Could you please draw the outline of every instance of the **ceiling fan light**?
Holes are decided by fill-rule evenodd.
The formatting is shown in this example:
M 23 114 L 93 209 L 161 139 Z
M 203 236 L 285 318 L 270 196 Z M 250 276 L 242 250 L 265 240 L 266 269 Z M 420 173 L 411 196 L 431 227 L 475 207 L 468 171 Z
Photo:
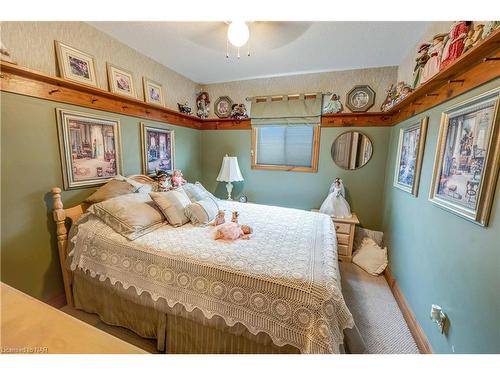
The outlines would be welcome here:
M 248 27 L 245 22 L 241 21 L 232 21 L 229 26 L 227 33 L 228 39 L 232 45 L 239 48 L 246 44 L 249 38 L 249 31 Z

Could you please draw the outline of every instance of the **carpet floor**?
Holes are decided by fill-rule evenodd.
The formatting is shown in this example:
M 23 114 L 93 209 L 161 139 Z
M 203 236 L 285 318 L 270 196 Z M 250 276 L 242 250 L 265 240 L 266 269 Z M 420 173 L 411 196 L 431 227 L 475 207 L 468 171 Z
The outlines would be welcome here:
M 372 354 L 416 354 L 420 353 L 395 299 L 384 277 L 370 275 L 353 263 L 340 262 L 343 295 L 366 346 L 366 352 Z

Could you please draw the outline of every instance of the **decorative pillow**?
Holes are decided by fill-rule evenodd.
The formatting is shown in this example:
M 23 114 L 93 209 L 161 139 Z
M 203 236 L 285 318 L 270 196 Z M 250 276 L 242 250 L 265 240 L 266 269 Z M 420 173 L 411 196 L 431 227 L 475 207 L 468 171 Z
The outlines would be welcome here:
M 185 208 L 185 214 L 194 225 L 206 225 L 213 220 L 214 220 L 218 212 L 218 206 L 214 200 L 210 198 L 206 198 L 193 203 L 188 204 Z
M 189 205 L 191 202 L 189 198 L 183 189 L 178 189 L 165 192 L 154 192 L 148 193 L 154 202 L 165 216 L 170 224 L 176 227 L 186 224 L 190 219 L 185 214 L 185 207 Z
M 356 225 L 355 232 L 354 240 L 353 242 L 354 246 L 353 246 L 355 251 L 356 250 L 361 247 L 362 241 L 363 243 L 364 238 L 371 238 L 378 246 L 382 247 L 383 237 L 383 232 L 370 230 L 357 226 Z
M 117 232 L 130 240 L 133 240 L 143 235 L 152 231 L 165 224 L 164 217 L 147 193 L 133 193 L 113 198 L 93 205 L 88 210 L 98 217 Z
M 136 192 L 138 188 L 125 181 L 113 179 L 102 186 L 85 200 L 85 203 L 92 204 L 98 203 L 112 198 L 127 194 Z
M 219 199 L 205 189 L 202 184 L 197 181 L 195 184 L 189 183 L 184 184 L 182 187 L 188 196 L 191 201 L 192 202 L 196 202 L 204 199 L 209 198 L 213 199 L 215 201 L 219 200 Z
M 120 175 L 118 175 L 113 178 L 114 180 L 125 181 L 132 185 L 132 186 L 136 187 L 136 192 L 141 193 L 148 193 L 152 191 L 153 189 L 152 185 L 148 184 L 143 184 L 136 181 L 130 178 L 125 177 Z
M 388 263 L 387 256 L 387 248 L 382 248 L 376 244 L 374 240 L 370 238 L 365 238 L 361 244 L 361 247 L 355 252 L 353 257 L 352 262 L 356 264 L 369 273 L 373 275 L 378 275 L 382 273 L 386 267 Z

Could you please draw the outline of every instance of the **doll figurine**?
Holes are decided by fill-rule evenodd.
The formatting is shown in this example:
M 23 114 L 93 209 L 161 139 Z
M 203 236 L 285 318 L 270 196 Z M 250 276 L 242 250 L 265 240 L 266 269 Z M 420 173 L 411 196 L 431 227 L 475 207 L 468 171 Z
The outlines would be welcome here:
M 447 34 L 441 33 L 442 34 L 437 34 L 433 37 L 433 41 L 428 51 L 429 59 L 426 63 L 422 71 L 421 84 L 427 81 L 439 72 L 441 60 L 442 53 L 444 46 L 444 40 Z
M 229 222 L 221 225 L 217 227 L 214 238 L 216 240 L 222 239 L 229 240 L 235 240 L 240 239 L 247 240 L 250 238 L 250 234 L 253 232 L 252 228 L 247 225 L 240 225 L 234 222 Z
M 337 94 L 333 93 L 330 98 L 325 104 L 323 108 L 323 113 L 327 114 L 328 113 L 341 113 L 343 109 L 341 101 L 340 103 L 340 98 Z
M 462 55 L 465 45 L 465 40 L 467 36 L 471 23 L 470 21 L 460 21 L 454 23 L 449 34 L 449 39 L 443 50 L 442 58 L 440 68 L 440 70 L 444 69 Z
M 232 214 L 231 222 L 238 223 L 238 221 L 239 213 L 237 211 L 233 211 Z
M 337 218 L 349 218 L 352 216 L 348 202 L 345 199 L 345 189 L 343 183 L 341 179 L 337 177 L 331 186 L 329 192 L 329 194 L 321 206 L 320 211 L 321 212 Z
M 187 182 L 183 177 L 183 175 L 181 170 L 174 170 L 173 173 L 172 179 L 172 183 L 175 188 L 179 187 L 183 185 Z
M 219 210 L 213 222 L 208 225 L 217 226 L 218 226 L 225 223 L 225 211 L 223 210 Z
M 430 57 L 429 58 L 428 52 L 430 47 L 430 43 L 422 43 L 419 48 L 417 57 L 415 61 L 416 63 L 413 74 L 413 89 L 416 89 L 420 85 L 421 81 L 422 71 Z
M 157 181 L 156 190 L 158 192 L 165 192 L 171 190 L 172 187 L 170 178 L 166 172 L 161 170 L 157 170 L 156 172 L 156 176 L 155 176 Z

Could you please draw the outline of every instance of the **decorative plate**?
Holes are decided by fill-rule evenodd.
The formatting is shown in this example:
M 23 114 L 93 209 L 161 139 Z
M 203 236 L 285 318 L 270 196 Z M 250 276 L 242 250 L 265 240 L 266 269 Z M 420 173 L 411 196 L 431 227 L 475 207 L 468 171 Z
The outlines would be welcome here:
M 366 85 L 359 85 L 351 89 L 347 95 L 346 106 L 353 112 L 365 112 L 374 105 L 375 93 L 370 86 Z
M 221 96 L 215 101 L 214 106 L 214 113 L 220 118 L 226 118 L 230 116 L 231 112 L 231 108 L 233 103 L 231 99 L 227 96 Z

